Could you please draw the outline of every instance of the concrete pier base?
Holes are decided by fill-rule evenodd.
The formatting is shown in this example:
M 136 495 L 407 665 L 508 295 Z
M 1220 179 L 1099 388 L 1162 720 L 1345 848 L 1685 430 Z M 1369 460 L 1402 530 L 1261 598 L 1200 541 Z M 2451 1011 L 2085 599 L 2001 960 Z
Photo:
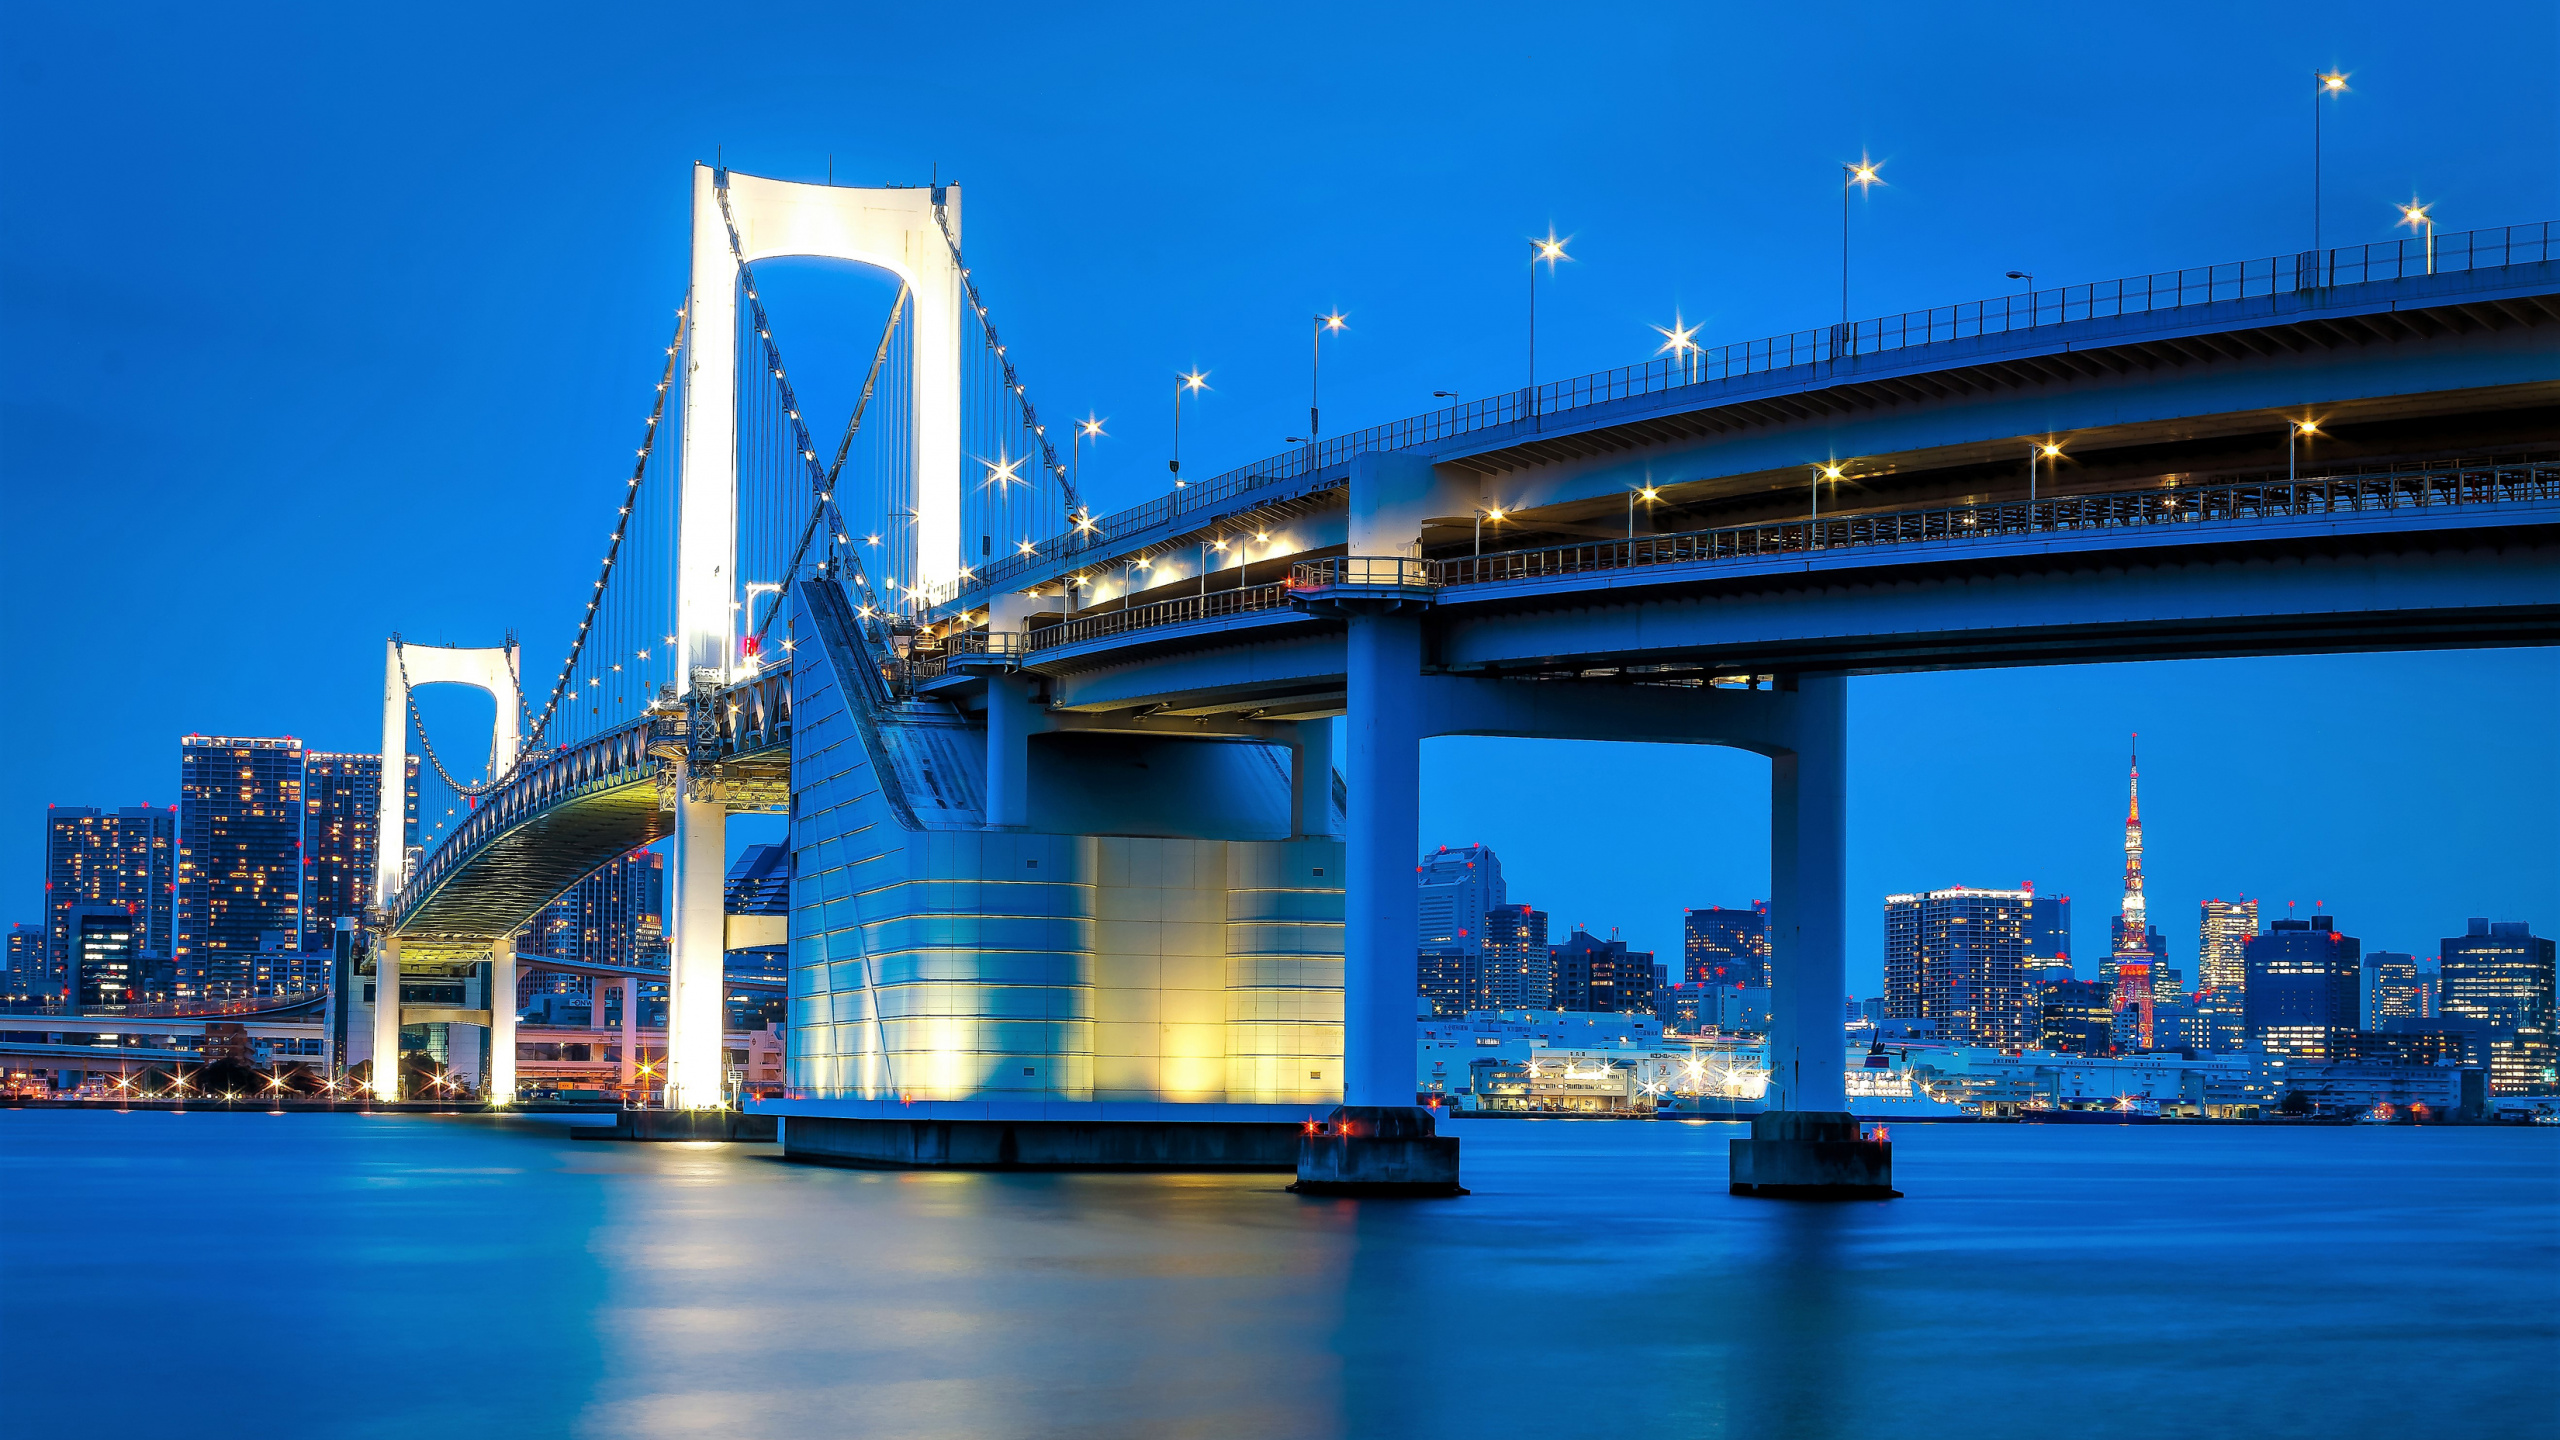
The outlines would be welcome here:
M 1752 1138 L 1730 1141 L 1730 1193 L 1768 1198 L 1839 1199 L 1899 1198 L 1902 1192 L 1893 1188 L 1891 1142 L 1861 1139 L 1857 1119 L 1848 1112 L 1810 1111 L 1771 1111 L 1752 1117 Z
M 1302 1194 L 1429 1197 L 1468 1194 L 1459 1184 L 1459 1140 L 1438 1135 L 1431 1111 L 1417 1106 L 1343 1106 L 1337 1107 L 1326 1122 L 1298 1137 L 1295 1192 Z
M 571 1132 L 578 1139 L 629 1141 L 733 1141 L 770 1144 L 778 1137 L 775 1117 L 728 1110 L 681 1110 L 651 1109 L 617 1111 L 614 1125 L 581 1127 Z
M 783 1118 L 782 1141 L 786 1160 L 865 1167 L 937 1169 L 1145 1171 L 1287 1171 L 1295 1163 L 1302 1124 L 1280 1121 L 1182 1121 L 905 1119 L 790 1115 Z

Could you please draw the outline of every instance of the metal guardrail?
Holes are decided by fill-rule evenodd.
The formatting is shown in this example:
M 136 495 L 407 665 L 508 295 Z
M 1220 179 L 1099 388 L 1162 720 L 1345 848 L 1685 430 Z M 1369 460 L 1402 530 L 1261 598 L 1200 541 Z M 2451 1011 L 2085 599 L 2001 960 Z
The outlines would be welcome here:
M 265 1014 L 305 1006 L 324 1000 L 329 992 L 325 986 L 229 1001 L 188 1000 L 143 1002 L 117 1007 L 85 1007 L 58 1003 L 0 1012 L 0 1020 L 20 1016 L 51 1019 L 81 1019 L 105 1021 L 155 1019 L 218 1019 Z
M 1138 630 L 1260 611 L 1286 608 L 1289 582 L 1276 582 L 1255 586 L 1214 590 L 1202 595 L 1186 596 L 1121 610 L 1078 617 L 1029 633 L 1026 649 L 1032 652 Z
M 1299 563 L 1285 582 L 1182 598 L 1073 620 L 1029 634 L 1030 651 L 1227 615 L 1285 607 L 1291 594 L 1341 586 L 1447 587 L 1673 564 L 1688 564 L 1900 544 L 1959 542 L 2012 536 L 2485 504 L 2560 500 L 2560 461 L 2456 465 L 2294 479 L 2241 479 L 2024 501 L 1993 502 L 1727 527 L 1618 541 L 1588 542 L 1442 560 L 1338 557 Z
M 1591 542 L 1430 562 L 1436 583 L 1446 586 L 1918 542 L 1953 542 L 2009 536 L 2428 507 L 2560 499 L 2560 464 L 2535 463 L 2506 466 L 2457 467 L 2287 480 L 2244 480 L 2042 499 L 1983 503 L 1730 527 L 1621 541 Z
M 1346 434 L 1270 456 L 1082 525 L 974 572 L 971 581 L 935 593 L 935 604 L 1104 548 L 1192 513 L 1214 511 L 1241 495 L 1320 472 L 1364 453 L 1404 450 L 1602 404 L 1846 359 L 2075 322 L 2167 311 L 2271 295 L 2307 293 L 2404 278 L 2547 262 L 2560 257 L 2560 221 L 2440 235 L 2431 244 L 2421 237 L 2149 274 L 1908 312 L 1695 351 L 1515 391 Z

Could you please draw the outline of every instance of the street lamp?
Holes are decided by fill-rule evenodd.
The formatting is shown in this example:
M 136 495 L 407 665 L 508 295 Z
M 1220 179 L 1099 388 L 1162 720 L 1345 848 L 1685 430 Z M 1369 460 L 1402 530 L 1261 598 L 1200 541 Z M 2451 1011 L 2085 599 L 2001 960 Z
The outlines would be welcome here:
M 1701 353 L 1700 347 L 1693 341 L 1699 327 L 1686 326 L 1679 311 L 1676 307 L 1673 327 L 1650 326 L 1659 334 L 1665 337 L 1664 344 L 1657 350 L 1656 354 L 1669 353 L 1682 367 L 1685 382 L 1695 380 L 1690 358 Z
M 2048 442 L 2030 442 L 2030 503 L 2029 524 L 2031 529 L 2034 523 L 2033 509 L 2037 496 L 2036 478 L 2039 461 L 2050 461 L 2060 458 L 2062 451 L 2058 443 Z
M 1812 467 L 1815 473 L 1812 485 L 1812 501 L 1811 522 L 1818 526 L 1819 516 L 1819 486 L 1822 481 L 1828 480 L 1836 483 L 1844 477 L 1843 467 L 1835 463 L 1823 463 Z M 1809 530 L 1809 548 L 1811 536 Z
M 2324 98 L 2333 98 L 2346 92 L 2348 72 L 2315 72 L 2314 243 L 2315 265 L 2323 263 L 2317 258 L 2321 247 L 2321 199 L 2322 133 L 2324 114 L 2321 102 Z
M 2425 274 L 2433 274 L 2434 240 L 2435 223 L 2429 212 L 2431 206 L 2417 201 L 2413 195 L 2412 203 L 2398 207 L 2403 217 L 2397 224 L 2406 224 L 2413 228 L 2423 227 L 2425 234 Z
M 2012 269 L 2006 273 L 2006 278 L 2026 281 L 2030 302 L 2030 328 L 2036 324 L 2037 297 L 2035 287 L 2035 278 L 2032 272 Z
M 2288 480 L 2291 484 L 2297 477 L 2298 470 L 2297 457 L 2299 443 L 2320 432 L 2316 422 L 2308 419 L 2292 423 L 2288 428 Z
M 1329 332 L 1338 332 L 1345 328 L 1345 317 L 1337 312 L 1313 317 L 1311 357 L 1310 421 L 1307 442 L 1313 446 L 1320 438 L 1319 408 L 1321 339 Z
M 1880 182 L 1880 163 L 1871 161 L 1862 154 L 1861 161 L 1853 163 L 1844 162 L 1841 259 L 1842 328 L 1846 333 L 1850 323 L 1849 298 L 1849 196 L 1852 186 L 1864 193 Z
M 1528 391 L 1530 412 L 1535 415 L 1537 407 L 1535 352 L 1536 279 L 1538 262 L 1545 261 L 1551 276 L 1556 262 L 1572 260 L 1563 248 L 1571 239 L 1555 237 L 1552 224 L 1545 239 L 1531 238 L 1529 242 L 1532 251 L 1529 272 L 1528 311 Z
M 1634 523 L 1635 505 L 1639 499 L 1650 505 L 1658 499 L 1659 493 L 1658 489 L 1649 485 L 1629 486 L 1627 508 L 1627 537 L 1630 542 L 1635 538 Z
M 1195 368 L 1191 373 L 1177 372 L 1173 392 L 1174 410 L 1173 455 L 1168 464 L 1177 490 L 1187 485 L 1179 476 L 1179 450 L 1182 397 L 1186 391 L 1196 392 L 1206 389 L 1204 373 Z
M 1506 518 L 1506 512 L 1499 506 L 1491 507 L 1477 506 L 1474 511 L 1475 522 L 1474 529 L 1474 554 L 1480 558 L 1483 526 L 1489 520 L 1498 525 Z

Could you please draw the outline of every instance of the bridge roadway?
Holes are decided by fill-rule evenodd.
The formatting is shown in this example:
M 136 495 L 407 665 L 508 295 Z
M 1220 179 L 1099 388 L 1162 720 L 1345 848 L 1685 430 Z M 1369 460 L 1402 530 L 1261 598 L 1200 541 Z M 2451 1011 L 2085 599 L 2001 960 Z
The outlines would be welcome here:
M 942 729 L 986 750 L 983 767 L 940 768 L 937 819 L 889 798 L 906 828 L 1020 821 L 1033 735 L 1082 725 L 1283 745 L 1295 725 L 1347 716 L 1346 1100 L 1410 1104 L 1418 741 L 1464 733 L 1739 745 L 1772 758 L 1775 1102 L 1782 1109 L 1839 1110 L 1838 1024 L 1847 675 L 1916 668 L 2549 642 L 2560 634 L 2560 276 L 2544 226 L 2538 248 L 2467 269 L 2136 308 L 2085 298 L 2077 319 L 1945 337 L 1905 316 L 1898 346 L 1831 343 L 1810 363 L 1728 363 L 1714 379 L 1669 384 L 1650 366 L 1369 432 L 1112 517 L 987 572 L 937 609 L 912 652 L 891 656 L 872 625 L 847 688 L 877 668 L 895 688 L 849 708 L 943 714 Z M 476 813 L 401 894 L 399 934 L 484 948 L 604 859 L 667 832 L 668 716 L 550 755 Z M 719 752 L 752 806 L 770 805 L 788 766 L 791 696 L 778 673 L 712 711 Z

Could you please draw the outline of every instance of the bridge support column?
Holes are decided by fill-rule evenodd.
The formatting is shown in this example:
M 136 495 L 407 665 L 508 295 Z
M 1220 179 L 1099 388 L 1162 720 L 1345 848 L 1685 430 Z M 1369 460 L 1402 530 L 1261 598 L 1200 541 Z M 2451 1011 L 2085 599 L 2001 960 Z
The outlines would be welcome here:
M 1437 1135 L 1433 1114 L 1417 1105 L 1416 1046 L 1418 899 L 1413 867 L 1419 851 L 1422 623 L 1420 606 L 1388 601 L 1347 605 L 1347 806 L 1344 998 L 1344 1103 L 1301 1141 L 1296 1189 L 1305 1193 L 1450 1195 L 1460 1193 L 1457 1140 Z M 1296 784 L 1302 825 L 1306 809 L 1303 787 Z M 1329 758 L 1322 790 L 1330 809 Z
M 679 800 L 674 863 L 668 1026 L 668 1108 L 714 1108 L 724 1103 L 723 1003 L 726 920 L 724 894 L 726 809 L 722 801 L 693 799 L 690 790 Z
M 1038 716 L 1030 696 L 1030 679 L 1017 673 L 1005 672 L 986 675 L 986 779 L 985 824 L 992 829 L 1017 829 L 1028 827 L 1028 741 Z
M 1845 1026 L 1846 676 L 1798 677 L 1786 727 L 1788 747 L 1772 755 L 1771 1007 L 1767 1112 L 1754 1118 L 1751 1138 L 1730 1141 L 1730 1190 L 1736 1194 L 1802 1198 L 1882 1198 L 1892 1196 L 1890 1143 L 1863 1140 L 1845 1097 Z
M 375 940 L 375 1001 L 372 1048 L 372 1087 L 377 1101 L 396 1104 L 400 1097 L 400 941 L 386 935 Z
M 1333 758 L 1337 721 L 1328 718 L 1296 721 L 1296 738 L 1292 753 L 1293 834 L 1300 837 L 1334 836 L 1338 830 L 1334 815 Z
M 483 1099 L 492 1105 L 511 1105 L 516 1095 L 517 1048 L 516 1033 L 517 959 L 519 932 L 507 935 L 492 949 L 486 1001 L 490 1016 L 487 1056 L 483 1068 Z
M 634 1082 L 639 1061 L 637 1051 L 639 1041 L 637 1017 L 638 997 L 636 980 L 626 976 L 619 981 L 621 1046 L 617 1077 L 618 1086 L 627 1094 Z

